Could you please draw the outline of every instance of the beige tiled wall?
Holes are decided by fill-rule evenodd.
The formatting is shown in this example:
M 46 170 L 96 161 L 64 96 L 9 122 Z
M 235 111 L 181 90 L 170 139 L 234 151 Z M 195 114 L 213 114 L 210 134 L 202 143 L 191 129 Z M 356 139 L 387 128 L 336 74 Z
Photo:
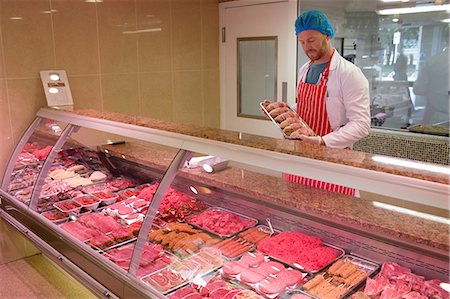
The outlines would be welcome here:
M 3 175 L 5 165 L 14 146 L 38 109 L 47 105 L 39 76 L 39 70 L 63 69 L 67 71 L 75 107 L 112 111 L 190 123 L 213 127 L 219 127 L 219 13 L 217 0 L 107 0 L 91 3 L 81 0 L 0 0 L 0 181 Z M 16 250 L 18 257 L 33 250 Z M 6 232 L 0 224 L 0 235 Z M 16 256 L 8 256 L 9 261 Z
M 39 77 L 39 70 L 62 69 L 67 70 L 75 108 L 91 108 L 153 117 L 214 127 L 219 127 L 219 16 L 217 0 L 104 0 L 98 3 L 81 0 L 0 0 L 0 179 L 3 174 L 4 166 L 12 148 L 39 108 L 47 105 Z

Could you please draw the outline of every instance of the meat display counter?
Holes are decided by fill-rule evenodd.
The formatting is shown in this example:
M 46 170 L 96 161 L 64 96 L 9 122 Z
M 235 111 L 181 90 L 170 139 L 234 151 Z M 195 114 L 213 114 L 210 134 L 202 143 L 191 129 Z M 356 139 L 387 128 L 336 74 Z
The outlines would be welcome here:
M 45 254 L 101 297 L 122 298 L 379 298 L 448 298 L 449 263 L 448 168 L 434 165 L 415 166 L 414 162 L 397 159 L 398 165 L 386 163 L 390 158 L 362 153 L 324 148 L 289 140 L 281 140 L 124 115 L 89 111 L 65 111 L 42 108 L 17 145 L 8 164 L 0 191 L 1 203 L 0 216 L 28 238 Z M 289 182 L 284 179 L 286 173 L 297 175 L 397 198 L 445 215 L 434 215 Z

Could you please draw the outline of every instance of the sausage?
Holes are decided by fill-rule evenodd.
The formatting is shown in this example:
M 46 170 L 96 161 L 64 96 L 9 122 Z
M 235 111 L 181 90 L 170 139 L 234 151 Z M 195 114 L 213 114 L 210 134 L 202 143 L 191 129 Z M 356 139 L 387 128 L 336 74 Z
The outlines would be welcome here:
M 337 269 L 339 269 L 344 263 L 344 261 L 343 260 L 339 260 L 332 264 L 327 271 L 330 274 L 334 275 Z
M 353 273 L 358 270 L 358 266 L 352 263 L 350 263 L 350 265 L 342 271 L 341 275 L 343 278 L 347 278 L 348 277 Z
M 288 118 L 282 122 L 280 124 L 280 128 L 283 129 L 292 124 L 300 122 L 298 118 L 294 117 L 290 117 Z
M 302 127 L 304 126 L 301 123 L 297 122 L 295 123 L 294 123 L 284 128 L 283 131 L 286 135 L 290 136 L 291 133 L 297 130 Z
M 238 248 L 235 250 L 229 253 L 231 254 L 227 255 L 231 258 L 233 258 L 238 256 L 249 250 L 252 247 L 249 245 L 245 246 L 244 244 L 242 248 Z
M 271 101 L 267 99 L 265 99 L 262 103 L 264 107 L 267 107 L 270 103 L 271 105 Z
M 314 135 L 312 131 L 305 127 L 303 127 L 296 130 L 290 134 L 290 137 L 295 138 L 301 138 L 303 134 L 303 136 L 312 136 Z
M 281 114 L 285 113 L 285 112 L 289 111 L 289 108 L 285 107 L 279 107 L 281 108 L 277 108 L 270 111 L 269 113 L 272 118 L 275 118 Z
M 361 281 L 365 279 L 367 277 L 367 273 L 362 271 L 357 271 L 358 274 L 355 277 L 354 275 L 353 279 L 348 283 L 352 285 L 358 284 Z
M 287 112 L 281 114 L 275 118 L 275 121 L 279 123 L 283 122 L 285 120 L 289 117 L 294 117 L 297 115 L 292 111 L 288 110 Z
M 307 290 L 309 290 L 317 286 L 323 281 L 325 280 L 324 276 L 323 275 L 319 275 L 310 280 L 302 286 Z
M 223 241 L 218 244 L 217 247 L 219 249 L 226 245 L 234 240 L 234 238 L 230 238 L 228 239 Z
M 267 106 L 266 105 L 266 110 L 269 112 L 274 109 L 277 108 L 283 107 L 287 105 L 286 104 L 282 102 L 276 102 L 272 103 Z

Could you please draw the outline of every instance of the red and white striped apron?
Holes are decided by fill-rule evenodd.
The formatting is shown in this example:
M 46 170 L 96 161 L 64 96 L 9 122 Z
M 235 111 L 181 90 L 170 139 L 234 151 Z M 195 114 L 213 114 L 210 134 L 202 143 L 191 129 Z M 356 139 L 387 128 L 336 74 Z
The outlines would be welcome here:
M 307 77 L 299 79 L 297 105 L 297 113 L 310 127 L 319 136 L 323 136 L 333 131 L 332 130 L 327 113 L 325 97 L 327 88 L 328 77 L 330 66 L 330 61 L 325 70 L 323 71 L 321 81 L 317 84 L 311 84 L 302 81 Z M 299 176 L 289 174 L 285 174 L 284 177 L 289 181 L 298 183 L 335 192 L 353 196 L 355 195 L 355 189 Z M 333 53 L 330 59 L 334 56 L 334 51 Z M 312 60 L 309 65 L 310 67 Z

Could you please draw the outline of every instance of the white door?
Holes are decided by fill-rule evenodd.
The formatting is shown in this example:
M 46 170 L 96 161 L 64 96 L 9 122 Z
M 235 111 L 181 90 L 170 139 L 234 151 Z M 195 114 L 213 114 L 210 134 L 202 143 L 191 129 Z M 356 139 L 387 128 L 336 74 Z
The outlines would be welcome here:
M 221 3 L 220 7 L 221 38 L 220 55 L 221 95 L 221 128 L 248 133 L 282 138 L 281 132 L 273 123 L 262 117 L 259 111 L 259 102 L 266 98 L 276 101 L 286 101 L 294 107 L 296 90 L 296 40 L 294 27 L 297 5 L 296 0 L 274 1 L 261 1 L 243 0 Z

